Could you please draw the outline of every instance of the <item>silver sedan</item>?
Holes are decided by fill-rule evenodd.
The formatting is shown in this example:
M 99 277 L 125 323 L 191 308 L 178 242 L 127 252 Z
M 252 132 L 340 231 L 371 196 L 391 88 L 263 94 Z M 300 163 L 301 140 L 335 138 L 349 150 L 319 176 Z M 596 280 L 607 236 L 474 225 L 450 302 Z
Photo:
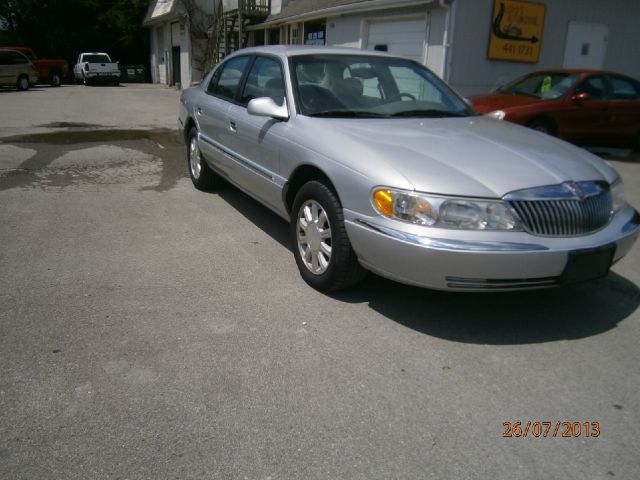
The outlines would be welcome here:
M 317 290 L 328 291 L 351 287 L 361 280 L 367 270 L 404 283 L 438 289 L 474 291 L 544 288 L 600 278 L 630 250 L 637 236 L 640 216 L 625 200 L 622 181 L 616 171 L 596 156 L 562 141 L 519 126 L 476 115 L 468 104 L 428 69 L 415 62 L 381 53 L 347 49 L 274 46 L 241 50 L 226 58 L 196 86 L 182 93 L 178 127 L 185 133 L 190 177 L 197 189 L 213 189 L 225 179 L 288 220 L 295 259 L 303 279 Z

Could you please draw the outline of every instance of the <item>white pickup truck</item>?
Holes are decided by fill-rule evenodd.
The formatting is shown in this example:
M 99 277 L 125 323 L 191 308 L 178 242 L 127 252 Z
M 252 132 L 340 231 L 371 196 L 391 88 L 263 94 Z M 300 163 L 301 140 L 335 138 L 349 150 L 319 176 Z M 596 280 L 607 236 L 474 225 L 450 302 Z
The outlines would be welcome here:
M 87 85 L 95 82 L 112 83 L 119 86 L 119 82 L 121 73 L 117 62 L 112 62 L 108 54 L 101 52 L 86 52 L 79 54 L 74 69 L 74 74 L 77 82 Z

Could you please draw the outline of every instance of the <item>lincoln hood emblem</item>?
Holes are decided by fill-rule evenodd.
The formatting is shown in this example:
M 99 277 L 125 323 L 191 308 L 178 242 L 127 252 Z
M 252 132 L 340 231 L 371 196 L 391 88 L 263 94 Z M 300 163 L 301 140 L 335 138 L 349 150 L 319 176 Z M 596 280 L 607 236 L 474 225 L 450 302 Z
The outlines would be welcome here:
M 584 192 L 578 183 L 571 181 L 564 183 L 565 188 L 569 191 L 576 197 L 581 200 L 584 200 L 585 196 L 586 196 Z

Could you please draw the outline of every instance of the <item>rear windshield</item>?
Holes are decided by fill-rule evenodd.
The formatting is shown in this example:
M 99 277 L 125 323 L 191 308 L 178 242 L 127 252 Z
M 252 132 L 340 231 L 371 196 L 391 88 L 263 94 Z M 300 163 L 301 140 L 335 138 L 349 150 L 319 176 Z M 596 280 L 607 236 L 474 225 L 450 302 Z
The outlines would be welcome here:
M 108 56 L 106 55 L 86 55 L 82 58 L 84 62 L 95 63 L 109 63 L 111 62 Z

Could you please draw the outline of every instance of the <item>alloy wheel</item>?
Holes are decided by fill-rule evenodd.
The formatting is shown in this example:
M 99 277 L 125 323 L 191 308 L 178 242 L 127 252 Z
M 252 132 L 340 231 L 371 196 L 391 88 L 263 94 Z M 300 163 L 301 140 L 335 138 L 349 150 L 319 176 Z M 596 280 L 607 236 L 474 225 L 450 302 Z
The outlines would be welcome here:
M 190 139 L 189 157 L 191 173 L 196 180 L 199 179 L 202 169 L 201 160 L 201 156 L 196 137 L 195 136 Z
M 297 221 L 297 247 L 299 250 L 301 258 L 306 268 L 312 273 L 316 275 L 320 275 L 326 272 L 330 264 L 332 252 L 331 227 L 326 211 L 319 203 L 314 200 L 306 200 L 299 209 Z

